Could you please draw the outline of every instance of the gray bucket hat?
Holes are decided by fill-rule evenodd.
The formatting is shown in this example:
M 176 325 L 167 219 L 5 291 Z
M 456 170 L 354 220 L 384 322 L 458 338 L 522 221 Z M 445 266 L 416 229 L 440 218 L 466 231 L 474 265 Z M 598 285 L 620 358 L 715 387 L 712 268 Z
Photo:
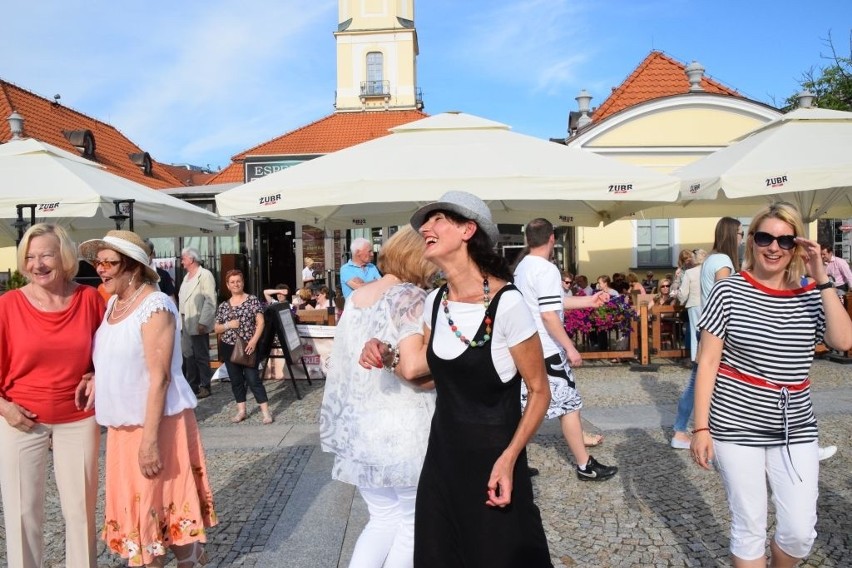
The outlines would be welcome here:
M 461 191 L 448 191 L 437 201 L 426 205 L 417 210 L 410 219 L 410 223 L 415 230 L 419 230 L 431 212 L 441 210 L 453 212 L 467 219 L 473 220 L 486 234 L 492 247 L 499 240 L 499 231 L 497 225 L 493 222 L 490 210 L 480 198 L 472 194 Z

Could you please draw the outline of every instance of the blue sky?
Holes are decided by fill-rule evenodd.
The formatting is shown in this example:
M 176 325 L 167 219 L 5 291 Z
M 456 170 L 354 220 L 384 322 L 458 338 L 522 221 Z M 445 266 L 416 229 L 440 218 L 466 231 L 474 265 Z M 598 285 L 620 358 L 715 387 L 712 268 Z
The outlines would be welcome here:
M 61 103 L 114 125 L 159 161 L 225 167 L 232 155 L 333 112 L 336 58 L 334 37 L 339 3 L 333 0 L 233 0 L 118 2 L 111 0 L 47 0 L 9 3 L 4 9 L 4 25 L 0 40 L 0 77 L 48 98 L 61 93 Z M 509 124 L 514 130 L 542 138 L 565 136 L 568 112 L 576 109 L 575 95 L 583 88 L 593 94 L 592 106 L 600 105 L 613 87 L 619 85 L 653 48 L 686 63 L 697 59 L 712 77 L 758 101 L 779 104 L 798 89 L 798 80 L 807 69 L 826 65 L 828 33 L 841 53 L 849 56 L 852 4 L 849 0 L 816 0 L 806 3 L 784 0 L 415 0 L 415 22 L 419 38 L 418 79 L 428 114 L 456 109 Z

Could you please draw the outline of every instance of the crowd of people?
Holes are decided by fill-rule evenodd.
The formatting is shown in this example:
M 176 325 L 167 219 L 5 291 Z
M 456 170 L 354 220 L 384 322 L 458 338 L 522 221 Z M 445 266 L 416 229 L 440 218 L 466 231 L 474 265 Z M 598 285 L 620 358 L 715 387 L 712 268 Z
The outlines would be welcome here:
M 181 568 L 206 565 L 207 530 L 218 524 L 195 409 L 211 390 L 210 333 L 216 334 L 235 403 L 234 424 L 248 418 L 247 393 L 251 390 L 265 425 L 274 421 L 258 366 L 267 305 L 287 302 L 294 311 L 336 309 L 339 319 L 320 412 L 321 448 L 335 455 L 332 478 L 357 486 L 370 516 L 354 548 L 350 566 L 358 568 L 425 566 L 552 566 L 548 546 L 534 494 L 526 447 L 544 419 L 558 418 L 578 480 L 603 482 L 616 476 L 619 467 L 600 463 L 587 450 L 604 439 L 582 430 L 582 401 L 574 371 L 584 360 L 565 329 L 565 310 L 597 308 L 616 297 L 650 296 L 654 305 L 684 305 L 692 371 L 679 401 L 671 447 L 688 450 L 698 466 L 719 471 L 731 511 L 730 552 L 734 566 L 764 566 L 769 489 L 778 508 L 770 552 L 773 566 L 794 566 L 809 554 L 815 538 L 819 461 L 823 459 L 810 397 L 808 372 L 818 343 L 844 352 L 852 348 L 852 325 L 837 291 L 852 282 L 848 264 L 833 257 L 830 247 L 808 239 L 798 212 L 788 204 L 775 204 L 758 212 L 746 230 L 737 219 L 724 217 L 717 223 L 712 250 L 683 250 L 671 275 L 620 273 L 589 278 L 556 269 L 554 227 L 547 219 L 533 219 L 524 229 L 526 246 L 513 267 L 493 250 L 500 234 L 484 201 L 466 192 L 452 191 L 422 208 L 384 244 L 376 266 L 370 241 L 354 239 L 350 259 L 341 269 L 339 297 L 315 278 L 307 257 L 302 287 L 293 291 L 284 283 L 262 291 L 262 299 L 246 291 L 245 275 L 238 269 L 225 273 L 227 299 L 218 303 L 215 279 L 193 248 L 180 251 L 185 274 L 178 289 L 152 266 L 153 246 L 131 231 L 114 231 L 76 247 L 63 227 L 36 223 L 22 236 L 17 264 L 29 283 L 0 297 L 0 443 L 5 448 L 0 470 L 8 564 L 26 568 L 42 566 L 46 459 L 51 448 L 64 521 L 67 565 L 96 567 L 97 474 L 101 427 L 106 429 L 104 513 L 100 538 L 131 566 L 162 567 L 170 551 Z M 92 264 L 101 280 L 100 291 L 74 283 L 79 257 Z M 57 357 L 42 358 L 39 346 L 50 342 Z

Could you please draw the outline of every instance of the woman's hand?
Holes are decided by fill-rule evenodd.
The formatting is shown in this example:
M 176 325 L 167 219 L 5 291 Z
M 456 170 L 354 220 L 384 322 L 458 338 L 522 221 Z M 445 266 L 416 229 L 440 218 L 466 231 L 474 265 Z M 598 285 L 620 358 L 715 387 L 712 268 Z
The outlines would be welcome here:
M 384 368 L 384 359 L 390 352 L 386 344 L 375 338 L 370 338 L 365 344 L 358 362 L 364 369 L 380 368 Z
M 503 508 L 511 503 L 511 497 L 513 485 L 513 471 L 515 462 L 504 454 L 501 455 L 494 464 L 488 483 L 486 505 L 490 506 Z
M 94 396 L 95 391 L 94 374 L 90 372 L 83 375 L 83 376 L 75 391 L 75 405 L 78 410 L 83 411 L 90 411 L 94 406 L 95 399 Z
M 143 442 L 140 446 L 138 459 L 141 473 L 145 478 L 150 479 L 154 478 L 162 471 L 163 467 L 160 458 L 159 450 L 157 442 Z
M 0 399 L 0 413 L 10 426 L 18 429 L 23 432 L 29 432 L 35 424 L 35 419 L 37 415 L 20 406 L 16 403 Z
M 810 240 L 803 237 L 796 237 L 795 241 L 803 249 L 803 259 L 806 264 L 808 274 L 818 283 L 828 280 L 825 270 L 825 266 L 822 261 L 821 254 L 821 248 L 817 241 Z
M 713 442 L 709 431 L 703 430 L 693 434 L 690 447 L 693 458 L 696 463 L 703 468 L 710 470 L 712 467 L 712 462 L 714 455 Z

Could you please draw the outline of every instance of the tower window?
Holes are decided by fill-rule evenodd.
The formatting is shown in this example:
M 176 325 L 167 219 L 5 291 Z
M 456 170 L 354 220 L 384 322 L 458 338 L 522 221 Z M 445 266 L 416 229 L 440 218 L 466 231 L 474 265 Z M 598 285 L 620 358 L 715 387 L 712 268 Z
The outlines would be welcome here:
M 367 55 L 367 79 L 363 94 L 370 96 L 373 95 L 381 95 L 385 94 L 385 87 L 383 71 L 383 54 L 380 52 L 369 52 Z

